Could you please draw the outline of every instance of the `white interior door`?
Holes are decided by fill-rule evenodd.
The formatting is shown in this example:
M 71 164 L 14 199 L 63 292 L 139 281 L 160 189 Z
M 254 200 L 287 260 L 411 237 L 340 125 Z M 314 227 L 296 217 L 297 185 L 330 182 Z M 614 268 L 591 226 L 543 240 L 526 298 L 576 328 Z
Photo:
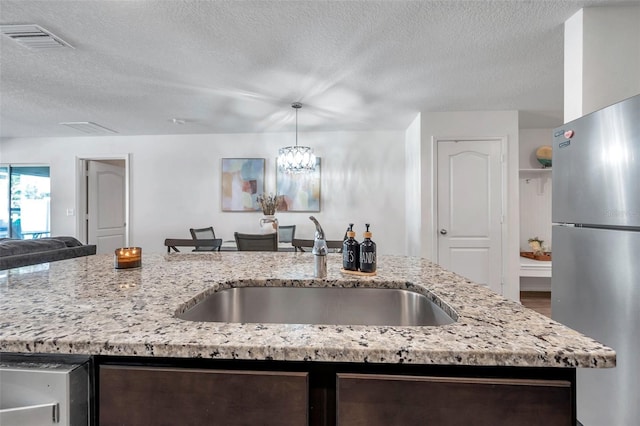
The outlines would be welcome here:
M 87 196 L 88 202 L 87 223 L 88 243 L 97 245 L 97 253 L 112 253 L 117 248 L 124 247 L 126 243 L 125 233 L 126 229 L 125 200 L 125 168 L 124 161 L 108 161 L 88 160 L 88 192 Z
M 490 140 L 437 141 L 437 209 L 438 263 L 445 268 L 461 275 L 477 283 L 486 285 L 498 293 L 502 294 L 502 192 L 501 139 Z

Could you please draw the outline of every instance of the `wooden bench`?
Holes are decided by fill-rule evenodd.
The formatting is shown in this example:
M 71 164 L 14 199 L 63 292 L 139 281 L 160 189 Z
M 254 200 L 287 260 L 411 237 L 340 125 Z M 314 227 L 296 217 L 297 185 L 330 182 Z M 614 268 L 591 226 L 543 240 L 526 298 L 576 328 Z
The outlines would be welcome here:
M 164 244 L 167 248 L 167 253 L 171 253 L 172 248 L 176 253 L 181 251 L 176 247 L 194 247 L 198 246 L 203 247 L 214 247 L 215 250 L 219 251 L 222 244 L 222 239 L 200 239 L 196 240 L 192 239 L 180 239 L 169 238 L 165 239 Z

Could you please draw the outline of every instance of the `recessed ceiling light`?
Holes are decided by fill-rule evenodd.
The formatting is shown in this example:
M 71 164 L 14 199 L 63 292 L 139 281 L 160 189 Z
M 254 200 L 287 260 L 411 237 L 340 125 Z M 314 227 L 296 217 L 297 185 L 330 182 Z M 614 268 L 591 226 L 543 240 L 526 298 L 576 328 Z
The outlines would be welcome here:
M 46 50 L 60 48 L 74 48 L 70 44 L 66 42 L 59 37 L 39 26 L 34 24 L 26 24 L 22 25 L 0 25 L 0 33 L 5 35 L 23 46 L 33 50 Z
M 58 124 L 70 127 L 85 133 L 90 134 L 118 133 L 117 131 L 110 129 L 100 125 L 93 122 L 62 122 Z

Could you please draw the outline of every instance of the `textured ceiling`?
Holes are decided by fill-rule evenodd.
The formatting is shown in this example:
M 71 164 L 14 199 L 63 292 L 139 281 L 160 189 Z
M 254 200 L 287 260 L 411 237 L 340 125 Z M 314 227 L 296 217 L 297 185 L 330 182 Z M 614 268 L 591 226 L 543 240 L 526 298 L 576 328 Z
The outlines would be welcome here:
M 419 111 L 520 110 L 522 128 L 551 127 L 561 124 L 563 105 L 563 22 L 583 6 L 640 4 L 635 1 L 306 1 L 0 1 L 0 24 L 38 24 L 74 46 L 74 50 L 30 51 L 4 36 L 0 37 L 0 137 L 61 136 L 83 136 L 80 132 L 57 123 L 90 120 L 124 135 L 260 132 L 292 131 L 292 102 L 299 101 L 305 105 L 299 114 L 300 131 L 371 130 L 404 130 Z M 172 117 L 185 120 L 185 124 L 173 124 Z

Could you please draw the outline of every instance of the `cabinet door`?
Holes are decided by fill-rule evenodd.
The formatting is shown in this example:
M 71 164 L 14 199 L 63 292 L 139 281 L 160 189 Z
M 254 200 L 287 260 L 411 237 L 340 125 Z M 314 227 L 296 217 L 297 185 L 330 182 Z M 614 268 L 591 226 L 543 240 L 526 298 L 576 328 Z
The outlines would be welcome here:
M 308 413 L 308 373 L 217 370 L 111 366 L 99 366 L 99 425 L 213 425 L 233 426 L 248 425 L 306 425 Z
M 338 374 L 337 385 L 337 424 L 343 426 L 442 425 L 469 425 L 480 426 L 511 425 L 525 426 L 532 425 L 571 425 L 573 411 L 570 381 L 553 380 L 487 379 L 349 374 Z

